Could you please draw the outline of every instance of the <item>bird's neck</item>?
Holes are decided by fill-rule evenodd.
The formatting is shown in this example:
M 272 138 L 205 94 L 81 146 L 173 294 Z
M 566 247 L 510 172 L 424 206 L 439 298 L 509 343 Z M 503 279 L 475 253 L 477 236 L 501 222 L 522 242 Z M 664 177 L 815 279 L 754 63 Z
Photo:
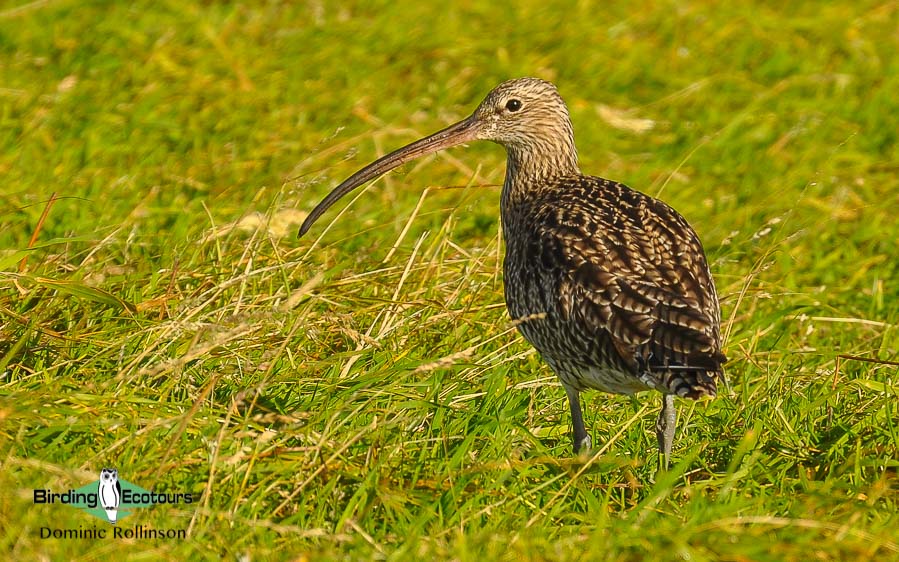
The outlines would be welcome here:
M 507 166 L 501 201 L 501 206 L 504 222 L 512 215 L 520 216 L 516 209 L 529 201 L 539 197 L 539 191 L 557 183 L 548 180 L 559 177 L 579 174 L 577 155 L 572 136 L 557 139 L 555 143 L 542 146 L 525 145 L 521 146 L 506 146 L 507 154 Z M 503 225 L 507 228 L 512 225 Z

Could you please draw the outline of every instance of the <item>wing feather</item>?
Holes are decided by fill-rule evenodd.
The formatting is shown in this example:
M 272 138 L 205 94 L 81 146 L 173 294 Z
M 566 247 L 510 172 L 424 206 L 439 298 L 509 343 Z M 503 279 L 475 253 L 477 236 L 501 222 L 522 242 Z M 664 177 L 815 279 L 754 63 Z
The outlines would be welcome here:
M 559 202 L 545 208 L 544 215 L 536 220 L 531 252 L 548 274 L 557 274 L 563 317 L 596 338 L 608 338 L 623 360 L 634 371 L 657 371 L 675 368 L 681 370 L 698 369 L 718 372 L 725 359 L 721 352 L 719 331 L 720 313 L 712 277 L 699 238 L 683 217 L 667 205 L 624 186 L 597 178 L 581 178 L 580 190 L 562 191 Z M 585 195 L 583 189 L 595 191 Z M 573 196 L 566 201 L 565 192 Z

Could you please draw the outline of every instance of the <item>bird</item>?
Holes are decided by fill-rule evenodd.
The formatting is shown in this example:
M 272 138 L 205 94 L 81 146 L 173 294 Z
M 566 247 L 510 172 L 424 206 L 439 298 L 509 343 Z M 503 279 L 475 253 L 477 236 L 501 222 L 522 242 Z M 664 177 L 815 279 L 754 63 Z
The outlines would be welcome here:
M 567 395 L 572 423 L 574 455 L 589 453 L 592 447 L 580 401 L 581 392 L 590 389 L 631 396 L 642 391 L 659 391 L 664 397 L 655 427 L 661 471 L 669 466 L 677 419 L 675 397 L 690 399 L 715 398 L 727 359 L 721 348 L 719 299 L 700 238 L 684 217 L 666 203 L 615 181 L 581 174 L 569 110 L 554 84 L 538 78 L 526 77 L 504 81 L 490 91 L 469 117 L 381 157 L 340 183 L 308 214 L 298 232 L 301 238 L 339 198 L 408 161 L 463 143 L 484 139 L 504 146 L 508 157 L 500 201 L 500 216 L 505 246 L 503 269 L 504 292 L 508 313 L 520 332 L 556 374 Z
M 117 521 L 117 514 L 120 503 L 121 495 L 121 485 L 118 479 L 117 469 L 113 468 L 102 468 L 98 484 L 98 494 L 101 505 L 105 511 L 108 519 L 111 524 L 115 525 Z

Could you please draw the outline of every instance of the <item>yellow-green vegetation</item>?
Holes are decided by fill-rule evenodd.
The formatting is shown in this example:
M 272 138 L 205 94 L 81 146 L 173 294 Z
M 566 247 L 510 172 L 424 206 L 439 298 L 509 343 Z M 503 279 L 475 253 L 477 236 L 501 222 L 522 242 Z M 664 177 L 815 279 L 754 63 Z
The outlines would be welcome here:
M 722 560 L 899 560 L 899 163 L 899 4 L 894 1 L 794 2 L 458 2 L 242 2 L 19 0 L 0 4 L 0 514 L 0 548 L 15 560 L 195 559 Z M 583 172 L 615 179 L 667 201 L 689 219 L 704 241 L 722 299 L 728 386 L 714 402 L 682 403 L 672 471 L 657 478 L 654 427 L 659 395 L 629 398 L 587 392 L 584 409 L 598 450 L 588 461 L 571 458 L 567 401 L 553 374 L 511 325 L 503 305 L 499 203 L 505 152 L 485 142 L 407 165 L 333 209 L 303 240 L 294 235 L 301 219 L 334 184 L 379 155 L 467 115 L 495 83 L 524 74 L 553 80 L 570 106 Z M 107 524 L 68 506 L 32 504 L 32 489 L 73 490 L 95 479 L 105 465 L 147 490 L 196 493 L 195 504 L 146 508 L 118 525 L 188 530 L 188 540 L 41 539 L 40 527 L 75 529 Z

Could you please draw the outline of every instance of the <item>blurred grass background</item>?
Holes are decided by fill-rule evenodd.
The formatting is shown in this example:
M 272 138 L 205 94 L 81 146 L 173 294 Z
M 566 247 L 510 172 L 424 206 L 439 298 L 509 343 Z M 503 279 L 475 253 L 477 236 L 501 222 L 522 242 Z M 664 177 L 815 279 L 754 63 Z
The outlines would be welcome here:
M 41 0 L 0 3 L 0 485 L 0 541 L 14 559 L 305 559 L 332 558 L 796 560 L 899 559 L 897 384 L 899 352 L 899 148 L 899 2 L 528 2 L 513 6 L 477 1 L 436 6 L 415 2 L 122 2 Z M 524 74 L 553 80 L 570 106 L 583 172 L 615 179 L 667 201 L 691 221 L 704 241 L 722 298 L 730 388 L 712 403 L 682 404 L 674 471 L 656 482 L 653 423 L 659 399 L 588 394 L 584 408 L 599 451 L 587 464 L 570 457 L 566 398 L 551 372 L 511 327 L 503 305 L 498 201 L 505 163 L 502 148 L 482 142 L 409 165 L 367 188 L 341 216 L 339 205 L 302 241 L 294 236 L 301 219 L 330 188 L 371 159 L 467 115 L 496 83 Z M 32 505 L 33 487 L 64 491 L 94 480 L 104 465 L 147 490 L 201 493 L 200 504 L 148 509 L 121 524 L 190 529 L 189 541 L 40 540 L 39 527 L 80 528 L 96 523 L 72 508 Z

